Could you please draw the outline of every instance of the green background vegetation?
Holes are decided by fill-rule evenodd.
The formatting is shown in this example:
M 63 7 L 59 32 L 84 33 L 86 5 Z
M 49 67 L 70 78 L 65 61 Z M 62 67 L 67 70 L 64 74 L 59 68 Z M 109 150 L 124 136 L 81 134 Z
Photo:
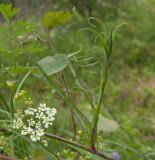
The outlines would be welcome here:
M 116 151 L 120 153 L 123 160 L 137 160 L 146 159 L 155 160 L 155 120 L 154 116 L 155 110 L 155 0 L 59 0 L 21 0 L 16 0 L 15 5 L 21 9 L 21 13 L 16 17 L 19 18 L 23 15 L 24 19 L 28 19 L 37 26 L 36 33 L 43 37 L 48 34 L 55 49 L 59 53 L 69 54 L 78 50 L 80 50 L 77 56 L 77 63 L 73 63 L 78 81 L 89 90 L 91 95 L 93 90 L 96 95 L 99 88 L 99 78 L 102 59 L 102 49 L 101 44 L 98 40 L 94 41 L 95 36 L 88 32 L 78 31 L 83 28 L 93 28 L 92 23 L 96 26 L 96 30 L 100 32 L 104 30 L 109 30 L 111 26 L 116 26 L 121 23 L 127 23 L 117 31 L 113 52 L 110 63 L 111 63 L 110 74 L 101 111 L 102 116 L 114 121 L 100 121 L 99 126 L 101 127 L 99 141 L 103 150 L 107 152 Z M 54 132 L 67 137 L 72 137 L 72 127 L 69 110 L 64 102 L 54 95 L 55 91 L 53 88 L 52 91 L 44 81 L 33 76 L 26 81 L 25 88 L 36 103 L 39 100 L 45 101 L 58 109 L 58 114 L 54 128 Z M 29 64 L 34 66 L 34 61 L 37 61 L 46 56 L 54 54 L 54 50 L 49 49 L 46 45 L 31 40 L 27 42 L 30 47 L 25 50 L 26 54 L 17 54 L 13 63 L 17 63 L 23 65 Z M 66 24 L 53 30 L 49 33 L 46 32 L 43 26 L 43 15 L 48 11 L 59 11 L 61 10 L 72 11 L 74 15 L 70 21 Z M 26 141 L 21 143 L 19 140 L 19 147 L 17 155 L 22 159 L 30 152 L 33 154 L 36 160 L 43 159 L 47 153 L 40 147 L 33 145 L 28 149 Z M 71 91 L 71 98 L 85 115 L 90 107 L 82 93 L 76 93 Z M 52 142 L 51 147 L 54 146 L 55 152 L 61 152 L 63 159 L 76 159 L 74 154 L 68 151 L 62 152 L 66 145 L 61 145 L 57 142 Z M 0 64 L 5 65 L 8 63 L 8 58 L 3 49 L 7 42 L 4 37 L 0 36 Z M 64 70 L 69 89 L 77 86 L 77 82 L 68 68 Z M 0 93 L 5 95 L 6 99 L 8 94 L 6 88 L 6 81 L 8 78 L 2 71 L 0 74 Z M 102 23 L 100 25 L 94 21 L 89 22 L 89 17 L 94 17 L 99 19 Z M 0 24 L 4 24 L 4 19 L 1 15 Z M 58 84 L 63 87 L 61 79 Z M 7 2 L 0 0 L 1 4 Z M 18 102 L 22 106 L 22 100 Z M 4 103 L 0 100 L 0 104 Z M 20 79 L 23 75 L 21 73 Z M 55 78 L 59 80 L 60 77 Z M 41 155 L 39 153 L 41 149 Z

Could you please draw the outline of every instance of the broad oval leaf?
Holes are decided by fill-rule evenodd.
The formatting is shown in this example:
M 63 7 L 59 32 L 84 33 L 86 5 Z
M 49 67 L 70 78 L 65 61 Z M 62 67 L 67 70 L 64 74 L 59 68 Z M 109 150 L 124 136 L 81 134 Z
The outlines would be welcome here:
M 52 29 L 59 26 L 64 24 L 65 23 L 72 17 L 72 13 L 64 11 L 56 11 L 54 12 L 50 12 L 46 13 L 43 20 L 44 24 L 48 29 Z
M 45 73 L 49 76 L 53 74 L 57 73 L 63 70 L 69 63 L 69 59 L 67 55 L 63 54 L 58 54 L 54 56 L 48 56 L 44 58 L 39 61 L 38 62 L 39 65 Z

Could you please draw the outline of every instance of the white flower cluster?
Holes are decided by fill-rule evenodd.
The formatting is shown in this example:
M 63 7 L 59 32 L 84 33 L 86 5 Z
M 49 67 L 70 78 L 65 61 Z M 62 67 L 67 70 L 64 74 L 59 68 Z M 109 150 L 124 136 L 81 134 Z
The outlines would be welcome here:
M 44 138 L 44 134 L 46 129 L 53 124 L 54 119 L 55 121 L 55 116 L 57 112 L 58 111 L 54 108 L 50 108 L 45 104 L 40 104 L 38 108 L 29 108 L 24 111 L 24 114 L 20 114 L 22 113 L 20 112 L 16 114 L 15 113 L 15 117 L 13 121 L 13 129 L 17 129 L 20 130 L 21 135 L 27 136 L 34 142 L 41 141 L 46 145 L 48 144 Z

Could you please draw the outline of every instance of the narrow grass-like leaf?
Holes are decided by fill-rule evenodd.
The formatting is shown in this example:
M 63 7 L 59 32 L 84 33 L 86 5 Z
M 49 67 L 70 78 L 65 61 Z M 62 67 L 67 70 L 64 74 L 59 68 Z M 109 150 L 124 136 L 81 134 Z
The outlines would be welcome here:
M 89 17 L 88 22 L 92 27 L 96 28 L 97 27 L 96 24 L 92 23 L 92 21 L 97 22 L 97 25 L 98 23 L 101 27 L 103 24 L 98 18 L 93 17 Z
M 7 115 L 8 119 L 9 118 L 11 117 L 10 113 L 4 110 L 0 109 L 0 113 Z
M 107 55 L 108 61 L 110 59 L 112 51 L 113 43 L 113 29 L 111 29 L 109 34 L 108 41 L 108 51 Z
M 122 27 L 122 26 L 128 24 L 126 23 L 122 23 L 118 25 L 117 25 L 113 31 L 113 42 L 115 38 L 115 35 L 118 29 Z
M 130 151 L 136 154 L 137 154 L 137 151 L 134 149 L 126 145 L 116 142 L 112 141 L 107 141 L 107 140 L 103 142 L 108 143 L 109 143 L 117 145 L 124 148 L 125 149 Z

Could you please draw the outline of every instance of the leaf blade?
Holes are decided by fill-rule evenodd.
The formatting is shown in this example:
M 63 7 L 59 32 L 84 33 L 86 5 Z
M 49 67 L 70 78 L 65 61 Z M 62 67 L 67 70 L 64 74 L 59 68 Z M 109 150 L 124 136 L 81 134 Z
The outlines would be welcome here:
M 68 21 L 70 21 L 68 20 L 72 17 L 72 13 L 71 12 L 61 11 L 56 11 L 54 12 L 47 12 L 44 17 L 43 22 L 45 26 L 49 29 L 54 29 L 52 28 L 58 27 L 62 25 Z
M 69 59 L 67 55 L 63 54 L 58 54 L 54 56 L 49 56 L 45 57 L 39 61 L 38 62 L 39 65 L 48 76 L 52 75 L 61 71 L 65 69 L 69 63 Z

